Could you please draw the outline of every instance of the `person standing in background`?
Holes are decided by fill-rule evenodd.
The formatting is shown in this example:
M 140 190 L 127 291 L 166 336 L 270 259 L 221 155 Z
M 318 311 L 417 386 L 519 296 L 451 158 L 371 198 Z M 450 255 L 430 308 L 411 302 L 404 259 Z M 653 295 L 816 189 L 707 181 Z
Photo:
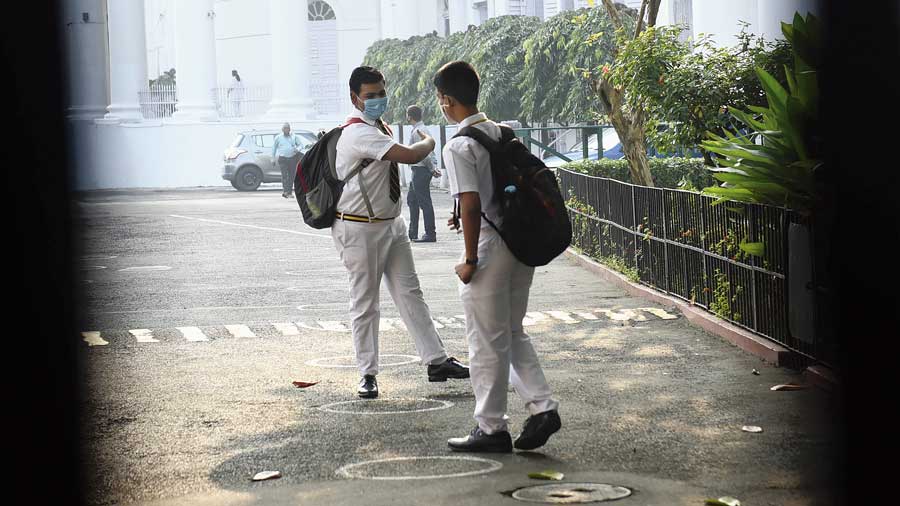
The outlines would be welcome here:
M 241 117 L 241 102 L 243 98 L 244 90 L 244 86 L 239 75 L 237 70 L 232 70 L 232 82 L 227 93 L 228 98 L 231 102 L 233 115 L 236 117 Z
M 433 151 L 418 164 L 411 165 L 412 178 L 407 197 L 407 201 L 410 213 L 409 236 L 412 242 L 436 242 L 436 230 L 433 205 L 430 190 L 430 185 L 432 177 L 440 177 L 441 173 L 437 170 L 437 159 Z M 419 139 L 417 135 L 418 131 L 425 131 L 425 126 L 422 120 L 422 109 L 415 104 L 407 108 L 407 122 L 413 126 L 410 138 L 410 145 L 414 144 Z M 420 240 L 418 233 L 419 212 L 421 208 L 423 217 L 425 234 Z
M 272 150 L 272 158 L 278 165 L 281 171 L 282 177 L 283 190 L 282 197 L 289 198 L 293 193 L 293 187 L 296 165 L 292 160 L 298 153 L 300 148 L 298 139 L 291 134 L 291 127 L 289 123 L 284 123 L 282 129 L 283 135 L 275 137 Z

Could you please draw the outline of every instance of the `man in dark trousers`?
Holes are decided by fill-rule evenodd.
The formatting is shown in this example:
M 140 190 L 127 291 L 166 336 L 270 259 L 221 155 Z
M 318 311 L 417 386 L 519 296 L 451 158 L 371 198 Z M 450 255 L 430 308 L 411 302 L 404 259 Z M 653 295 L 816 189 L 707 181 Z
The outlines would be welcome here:
M 409 237 L 414 242 L 436 242 L 436 232 L 433 206 L 430 191 L 430 184 L 433 177 L 439 177 L 440 173 L 437 168 L 437 161 L 433 150 L 427 157 L 417 164 L 411 166 L 412 172 L 412 181 L 409 188 L 407 199 L 410 214 Z M 407 122 L 414 127 L 410 136 L 410 145 L 420 139 L 418 132 L 428 133 L 422 120 L 422 109 L 415 104 L 407 108 Z M 421 208 L 423 217 L 425 234 L 422 238 L 418 237 L 419 212 Z

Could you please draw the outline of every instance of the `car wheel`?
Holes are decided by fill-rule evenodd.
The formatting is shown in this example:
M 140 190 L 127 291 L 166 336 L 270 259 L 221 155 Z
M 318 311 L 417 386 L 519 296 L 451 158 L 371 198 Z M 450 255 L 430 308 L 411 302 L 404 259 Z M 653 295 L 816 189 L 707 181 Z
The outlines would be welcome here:
M 263 177 L 262 171 L 257 167 L 253 166 L 249 166 L 241 169 L 236 173 L 232 181 L 232 185 L 239 191 L 256 191 L 261 184 Z

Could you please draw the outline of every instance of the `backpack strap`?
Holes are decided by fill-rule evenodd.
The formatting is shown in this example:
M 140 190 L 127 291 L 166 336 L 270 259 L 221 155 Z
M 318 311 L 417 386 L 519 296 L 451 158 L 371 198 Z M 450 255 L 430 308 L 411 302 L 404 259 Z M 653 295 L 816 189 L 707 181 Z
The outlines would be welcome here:
M 345 183 L 354 177 L 360 174 L 362 170 L 376 160 L 371 159 L 362 159 L 357 162 L 343 181 Z M 362 177 L 358 180 L 362 197 L 366 206 L 369 218 L 374 218 L 374 212 L 367 190 L 366 186 Z M 350 117 L 347 122 L 339 128 L 343 129 L 352 124 L 369 124 L 362 119 L 357 117 Z

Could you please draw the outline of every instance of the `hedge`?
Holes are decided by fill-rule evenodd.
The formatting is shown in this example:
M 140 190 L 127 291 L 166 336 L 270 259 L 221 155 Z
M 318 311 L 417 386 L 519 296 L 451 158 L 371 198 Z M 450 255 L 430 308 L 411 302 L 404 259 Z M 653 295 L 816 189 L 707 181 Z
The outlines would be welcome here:
M 701 158 L 666 157 L 668 158 L 649 158 L 650 168 L 655 187 L 698 191 L 703 188 L 716 184 L 715 180 Z M 563 168 L 588 175 L 613 179 L 628 183 L 632 183 L 627 160 L 599 159 L 601 160 L 576 161 L 563 165 Z

